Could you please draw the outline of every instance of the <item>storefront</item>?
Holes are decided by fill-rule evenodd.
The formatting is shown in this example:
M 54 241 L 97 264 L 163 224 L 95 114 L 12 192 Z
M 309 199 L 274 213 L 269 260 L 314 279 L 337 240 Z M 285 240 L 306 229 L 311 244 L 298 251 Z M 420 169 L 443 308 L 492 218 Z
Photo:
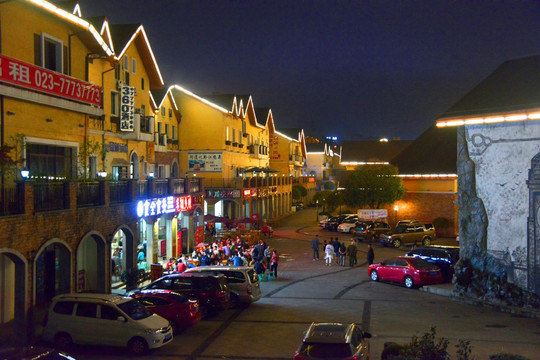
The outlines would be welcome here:
M 183 253 L 187 253 L 190 248 L 192 249 L 194 245 L 192 244 L 196 227 L 192 222 L 192 217 L 194 205 L 192 196 L 167 196 L 169 197 L 155 198 L 138 201 L 136 209 L 138 220 L 139 242 L 137 248 L 137 257 L 138 267 L 141 269 L 149 270 L 149 264 L 160 264 L 165 265 L 170 258 L 177 257 Z

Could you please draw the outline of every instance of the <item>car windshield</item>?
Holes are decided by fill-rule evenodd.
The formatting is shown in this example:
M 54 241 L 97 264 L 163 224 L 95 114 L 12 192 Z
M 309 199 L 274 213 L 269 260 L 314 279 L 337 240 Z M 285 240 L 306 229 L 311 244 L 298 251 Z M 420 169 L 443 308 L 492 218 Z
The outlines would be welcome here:
M 144 319 L 151 316 L 153 314 L 148 310 L 138 301 L 134 299 L 132 299 L 122 304 L 119 304 L 118 307 L 127 315 L 131 318 L 135 320 L 139 320 Z
M 352 355 L 351 347 L 346 343 L 307 343 L 303 345 L 301 353 L 303 353 L 313 358 L 344 358 L 351 357 Z
M 409 260 L 415 268 L 424 269 L 428 268 L 432 268 L 433 266 L 432 264 L 424 260 L 418 258 L 414 258 Z

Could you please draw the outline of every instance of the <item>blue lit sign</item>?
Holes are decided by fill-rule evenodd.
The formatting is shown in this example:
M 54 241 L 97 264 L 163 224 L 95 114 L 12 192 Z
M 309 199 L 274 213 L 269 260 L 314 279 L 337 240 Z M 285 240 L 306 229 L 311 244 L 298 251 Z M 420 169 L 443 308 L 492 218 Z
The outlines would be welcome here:
M 174 201 L 174 196 L 169 196 L 167 197 L 142 200 L 137 203 L 137 215 L 139 218 L 143 217 L 152 216 L 156 216 L 164 214 L 172 213 L 176 211 Z

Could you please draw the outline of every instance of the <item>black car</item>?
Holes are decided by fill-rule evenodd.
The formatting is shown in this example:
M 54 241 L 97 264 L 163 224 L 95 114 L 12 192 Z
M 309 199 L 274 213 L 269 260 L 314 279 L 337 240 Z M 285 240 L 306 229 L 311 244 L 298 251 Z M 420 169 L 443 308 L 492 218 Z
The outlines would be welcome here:
M 219 311 L 230 307 L 230 288 L 225 276 L 221 275 L 217 276 L 209 274 L 189 273 L 178 273 L 166 275 L 143 287 L 133 291 L 130 294 L 144 290 L 159 289 L 165 289 L 174 291 L 190 298 L 197 299 L 203 310 L 203 314 L 207 314 L 208 312 L 215 313 Z
M 454 272 L 454 266 L 459 259 L 459 247 L 443 246 L 431 246 L 427 247 L 419 247 L 410 251 L 405 255 L 410 256 L 419 257 L 439 267 L 445 281 L 450 281 Z

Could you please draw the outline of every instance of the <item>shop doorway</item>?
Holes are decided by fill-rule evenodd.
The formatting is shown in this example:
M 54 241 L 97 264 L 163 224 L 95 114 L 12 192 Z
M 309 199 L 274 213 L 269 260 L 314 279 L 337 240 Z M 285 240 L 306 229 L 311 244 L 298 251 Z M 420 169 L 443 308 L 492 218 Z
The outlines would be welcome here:
M 59 242 L 53 242 L 43 248 L 40 252 L 36 260 L 35 266 L 36 290 L 36 305 L 40 305 L 48 303 L 53 297 L 57 295 L 71 292 L 71 254 L 67 246 Z
M 77 250 L 76 292 L 93 292 L 102 293 L 106 292 L 106 267 L 105 244 L 104 239 L 96 234 L 88 235 L 83 238 Z
M 110 252 L 111 252 L 111 280 L 112 288 L 115 289 L 123 286 L 127 283 L 134 285 L 131 281 L 130 276 L 136 272 L 136 267 L 134 267 L 135 255 L 135 249 L 133 235 L 128 229 L 121 228 L 113 235 Z

